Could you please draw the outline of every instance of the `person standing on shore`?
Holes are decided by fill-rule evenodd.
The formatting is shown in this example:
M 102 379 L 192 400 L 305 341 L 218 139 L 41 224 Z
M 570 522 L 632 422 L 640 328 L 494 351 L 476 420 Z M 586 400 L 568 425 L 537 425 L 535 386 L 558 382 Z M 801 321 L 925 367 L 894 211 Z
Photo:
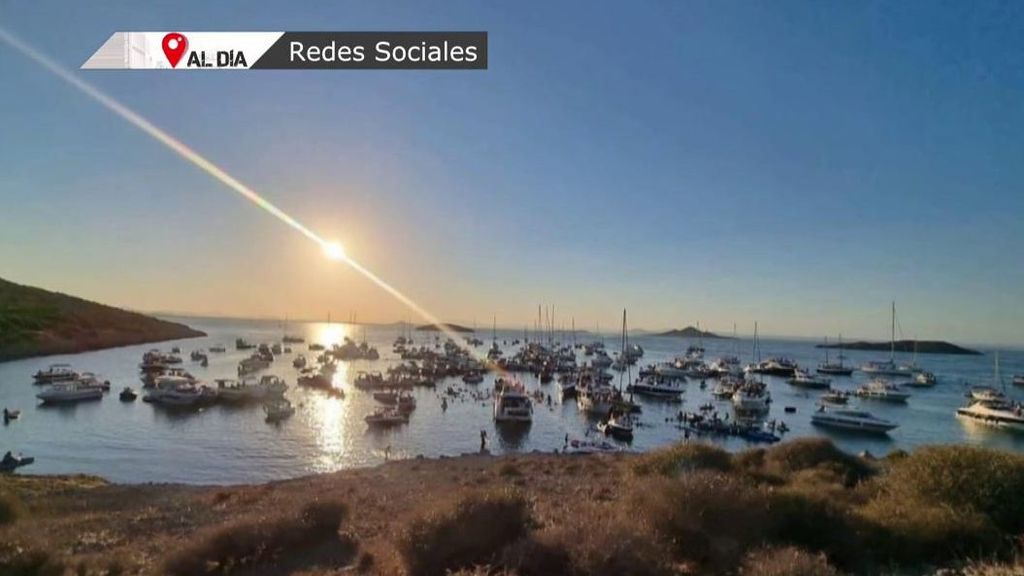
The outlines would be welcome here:
M 486 451 L 486 447 L 487 435 L 485 430 L 480 430 L 480 452 L 482 453 Z

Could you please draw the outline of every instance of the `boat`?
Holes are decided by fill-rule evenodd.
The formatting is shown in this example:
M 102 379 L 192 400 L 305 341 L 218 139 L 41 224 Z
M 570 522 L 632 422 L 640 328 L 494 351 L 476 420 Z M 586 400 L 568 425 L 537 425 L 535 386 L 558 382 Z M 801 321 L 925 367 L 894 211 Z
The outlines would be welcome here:
M 663 363 L 655 366 L 653 370 L 654 374 L 662 379 L 686 380 L 687 370 L 679 367 L 672 363 Z
M 263 407 L 266 417 L 266 422 L 279 422 L 291 417 L 295 413 L 295 409 L 289 400 L 282 397 L 270 401 L 264 404 Z
M 790 385 L 804 388 L 817 389 L 827 389 L 831 386 L 831 381 L 828 377 L 812 375 L 809 371 L 802 369 L 796 369 L 792 377 L 787 380 Z
M 930 387 L 936 385 L 937 381 L 936 377 L 933 373 L 926 371 L 922 371 L 915 374 L 913 379 L 903 384 L 904 386 L 917 387 Z
M 832 410 L 827 410 L 823 407 L 810 418 L 813 425 L 841 430 L 877 434 L 884 434 L 898 427 L 896 423 L 875 416 L 865 411 L 844 409 Z
M 0 473 L 10 473 L 20 467 L 34 463 L 34 457 L 28 457 L 19 455 L 15 457 L 9 450 L 0 461 Z
M 911 376 L 920 370 L 914 365 L 898 365 L 895 361 L 895 337 L 896 315 L 895 302 L 892 303 L 891 326 L 891 335 L 890 358 L 884 361 L 874 361 L 864 364 L 860 369 L 863 373 L 885 376 Z
M 731 400 L 736 411 L 740 413 L 751 413 L 758 414 L 768 412 L 771 400 L 770 395 L 765 384 L 761 382 L 751 381 L 746 381 L 735 390 L 731 396 Z
M 621 440 L 629 441 L 633 439 L 634 419 L 632 415 L 627 412 L 619 413 L 614 411 L 608 418 L 597 424 L 598 430 L 608 436 Z
M 793 360 L 782 357 L 773 357 L 751 365 L 746 368 L 744 372 L 774 376 L 791 377 L 799 367 Z
M 629 392 L 640 395 L 666 399 L 678 399 L 685 391 L 677 379 L 657 376 L 647 376 L 638 380 L 627 388 Z
M 249 378 L 238 381 L 230 379 L 219 379 L 215 381 L 217 385 L 216 389 L 219 399 L 231 403 L 241 403 L 262 401 L 270 398 L 281 397 L 287 389 L 287 384 L 279 377 L 272 375 L 264 375 L 258 380 Z
M 293 367 L 299 369 L 305 368 L 307 364 L 307 360 L 305 356 L 300 354 L 293 359 Z
M 226 352 L 226 347 L 222 345 L 215 345 L 208 348 L 208 351 L 212 353 L 222 353 Z
M 721 377 L 727 375 L 737 376 L 742 375 L 743 371 L 739 358 L 733 355 L 719 357 L 708 366 L 708 372 L 713 376 Z
M 621 453 L 623 448 L 605 440 L 577 439 L 571 439 L 563 449 L 563 453 L 574 455 L 583 455 L 613 453 Z
M 204 392 L 203 388 L 197 385 L 191 380 L 178 376 L 166 376 L 157 379 L 155 386 L 144 396 L 143 401 L 162 405 L 183 407 L 196 405 L 205 400 L 212 400 L 216 398 L 216 392 Z
M 119 393 L 119 399 L 124 402 L 134 402 L 137 398 L 137 394 L 131 387 L 127 386 Z
M 242 338 L 236 338 L 235 344 L 236 350 L 247 350 L 257 347 L 253 344 L 248 342 Z
M 494 397 L 493 414 L 495 422 L 531 422 L 533 413 L 532 400 L 521 383 L 517 381 L 501 381 L 500 386 Z
M 988 426 L 1019 431 L 1024 431 L 1024 411 L 1019 404 L 1011 403 L 1002 399 L 992 400 L 975 400 L 967 406 L 957 409 L 956 413 L 957 417 L 979 423 Z
M 969 398 L 976 401 L 1001 401 L 1006 399 L 1005 394 L 1001 391 L 990 386 L 972 386 L 966 395 Z
M 825 404 L 844 405 L 848 403 L 850 394 L 848 392 L 832 389 L 830 389 L 819 398 L 819 402 Z
M 855 390 L 854 394 L 861 398 L 897 403 L 905 403 L 910 396 L 910 393 L 904 391 L 897 386 L 884 379 L 876 379 L 866 383 Z
M 83 401 L 98 400 L 102 398 L 104 390 L 100 387 L 95 385 L 91 381 L 75 380 L 68 382 L 57 382 L 47 389 L 42 391 L 35 396 L 45 404 L 72 403 Z
M 21 411 L 16 409 L 12 410 L 5 407 L 3 410 L 3 419 L 5 424 L 12 420 L 20 419 Z
M 70 364 L 59 363 L 50 365 L 46 370 L 40 370 L 35 373 L 33 377 L 37 384 L 46 384 L 50 383 L 75 380 L 79 377 L 78 373 L 70 368 Z
M 1014 375 L 1012 379 L 1012 383 L 1015 385 L 1020 386 L 1024 386 L 1024 375 Z
M 484 378 L 482 372 L 478 371 L 470 371 L 462 376 L 462 381 L 467 384 L 478 384 L 482 382 Z
M 851 376 L 853 371 L 852 367 L 843 365 L 844 356 L 842 350 L 842 336 L 840 333 L 838 343 L 838 363 L 831 363 L 829 357 L 828 338 L 825 339 L 825 358 L 824 362 L 820 363 L 817 368 L 817 373 L 838 376 Z
M 270 367 L 272 361 L 259 354 L 253 354 L 253 355 L 239 362 L 237 371 L 240 376 L 242 376 L 256 372 Z
M 369 426 L 384 427 L 408 423 L 408 415 L 401 412 L 395 408 L 390 407 L 386 407 L 376 411 L 371 414 L 366 416 L 364 420 Z

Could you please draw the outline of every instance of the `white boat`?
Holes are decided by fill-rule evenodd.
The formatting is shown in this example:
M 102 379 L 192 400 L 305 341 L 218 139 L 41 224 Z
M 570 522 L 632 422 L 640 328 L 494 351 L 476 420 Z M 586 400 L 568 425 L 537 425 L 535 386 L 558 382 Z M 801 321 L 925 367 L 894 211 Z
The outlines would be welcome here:
M 982 400 L 974 401 L 968 406 L 957 409 L 956 415 L 961 418 L 989 426 L 1017 431 L 1024 431 L 1024 411 L 1020 406 L 1000 399 L 995 400 Z
M 685 390 L 676 379 L 657 376 L 648 376 L 640 379 L 629 387 L 628 391 L 640 395 L 669 399 L 677 399 Z
M 911 376 L 920 370 L 914 365 L 898 365 L 895 361 L 895 337 L 896 315 L 895 302 L 892 302 L 890 358 L 885 361 L 877 361 L 869 362 L 861 366 L 860 370 L 865 373 L 869 374 L 887 376 Z
M 788 379 L 789 384 L 799 387 L 815 389 L 826 389 L 830 387 L 831 383 L 831 379 L 823 376 L 812 375 L 809 371 L 802 369 L 796 369 L 792 377 Z
M 218 398 L 227 402 L 240 403 L 262 401 L 270 398 L 281 397 L 287 389 L 287 385 L 281 378 L 271 375 L 265 375 L 258 380 L 250 378 L 239 381 L 228 379 L 216 379 Z
M 611 367 L 614 362 L 610 356 L 602 349 L 595 351 L 593 358 L 591 360 L 591 364 L 593 367 L 601 369 Z
M 616 453 L 621 452 L 622 448 L 612 443 L 605 440 L 575 439 L 571 439 L 565 447 L 562 453 L 576 455 L 588 455 L 593 454 Z
M 143 399 L 146 402 L 172 406 L 193 406 L 205 398 L 209 399 L 212 393 L 204 393 L 203 389 L 188 379 L 180 376 L 165 376 L 157 379 L 155 386 L 147 392 Z
M 84 382 L 80 380 L 76 380 L 69 382 L 59 382 L 44 390 L 35 396 L 45 404 L 66 403 L 101 399 L 103 395 L 103 389 L 88 382 Z
M 1020 386 L 1024 386 L 1024 375 L 1014 375 L 1012 379 L 1012 383 L 1015 385 Z
M 743 371 L 739 358 L 735 356 L 723 356 L 713 361 L 708 367 L 708 371 L 713 375 L 717 376 L 732 375 L 737 376 L 742 375 Z
M 45 370 L 40 370 L 35 373 L 33 377 L 37 383 L 42 384 L 57 382 L 69 381 L 77 379 L 79 375 L 67 364 L 60 363 L 51 365 Z
M 265 403 L 263 407 L 266 414 L 266 421 L 271 422 L 278 422 L 289 418 L 295 413 L 295 409 L 291 402 L 283 398 L 278 398 L 269 402 Z
M 899 387 L 885 380 L 877 379 L 869 382 L 859 387 L 854 394 L 862 398 L 889 402 L 900 403 L 906 402 L 910 395 Z
M 517 381 L 504 381 L 496 392 L 493 407 L 493 417 L 496 422 L 531 422 L 533 413 L 532 400 L 521 383 Z
M 731 400 L 737 412 L 748 413 L 763 413 L 769 411 L 770 401 L 770 395 L 766 387 L 763 383 L 753 382 L 746 382 L 737 388 L 731 396 Z
M 376 411 L 372 414 L 365 416 L 364 421 L 371 426 L 390 426 L 408 423 L 408 415 L 401 412 L 395 408 L 387 407 Z
M 906 386 L 917 387 L 930 387 L 936 385 L 937 379 L 933 373 L 926 371 L 921 371 L 914 375 L 913 379 L 903 384 Z
M 633 416 L 628 413 L 616 413 L 611 415 L 605 420 L 601 422 L 597 425 L 598 430 L 602 432 L 607 436 L 622 440 L 632 440 L 635 420 Z
M 844 405 L 848 403 L 850 394 L 847 392 L 838 390 L 830 389 L 819 398 L 819 402 L 825 404 Z
M 811 417 L 812 424 L 823 427 L 843 430 L 877 434 L 884 434 L 898 427 L 896 423 L 874 416 L 868 412 L 856 410 L 827 410 L 821 409 Z
M 663 379 L 685 380 L 687 375 L 687 370 L 678 367 L 671 363 L 663 363 L 655 366 L 654 371 L 655 374 Z
M 1006 399 L 1004 393 L 999 390 L 989 386 L 972 386 L 966 395 L 971 399 L 977 401 L 1002 401 Z

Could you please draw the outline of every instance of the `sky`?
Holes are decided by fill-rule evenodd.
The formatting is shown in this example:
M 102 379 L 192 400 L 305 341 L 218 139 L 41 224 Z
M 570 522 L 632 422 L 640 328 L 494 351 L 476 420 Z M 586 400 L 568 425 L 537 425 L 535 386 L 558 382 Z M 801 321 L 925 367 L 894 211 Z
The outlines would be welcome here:
M 338 239 L 355 259 L 437 316 L 450 321 L 520 327 L 534 322 L 538 303 L 554 306 L 559 323 L 613 328 L 627 307 L 631 327 L 654 330 L 700 323 L 709 330 L 750 332 L 756 319 L 763 334 L 888 339 L 890 301 L 896 301 L 904 337 L 1024 345 L 1024 4 L 1008 2 L 570 2 L 546 3 L 419 2 L 105 2 L 101 7 L 45 1 L 0 3 L 0 25 L 180 139 L 324 237 Z M 319 248 L 12 49 L 0 43 L 0 277 L 138 310 L 238 316 L 416 321 L 413 313 L 354 270 L 324 258 Z M 122 30 L 485 30 L 490 34 L 488 71 L 267 71 L 191 73 L 76 70 L 112 32 Z

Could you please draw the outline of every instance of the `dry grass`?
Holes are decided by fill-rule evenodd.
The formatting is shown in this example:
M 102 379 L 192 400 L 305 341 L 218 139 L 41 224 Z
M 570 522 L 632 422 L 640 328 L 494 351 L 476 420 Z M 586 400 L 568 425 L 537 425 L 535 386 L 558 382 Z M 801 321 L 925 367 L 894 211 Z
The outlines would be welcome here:
M 22 506 L 19 500 L 12 494 L 6 491 L 0 491 L 0 526 L 14 523 L 22 513 Z
M 525 536 L 530 527 L 531 521 L 528 503 L 522 495 L 510 490 L 473 493 L 459 497 L 456 501 L 429 505 L 401 534 L 395 544 L 407 572 L 413 576 L 443 574 L 447 571 L 470 568 L 478 564 L 488 564 L 496 558 L 504 546 Z
M 721 472 L 726 472 L 732 469 L 732 456 L 722 448 L 711 444 L 699 442 L 677 444 L 670 447 L 649 452 L 638 456 L 633 463 L 633 470 L 637 475 L 644 476 L 655 474 L 665 476 L 675 476 L 681 473 L 699 470 L 709 470 Z
M 195 536 L 182 548 L 170 554 L 164 562 L 164 568 L 168 574 L 179 576 L 191 576 L 210 573 L 227 573 L 241 566 L 252 565 L 280 558 L 285 555 L 294 554 L 297 549 L 310 547 L 337 536 L 339 526 L 346 513 L 346 506 L 338 501 L 315 502 L 306 505 L 298 515 L 241 520 L 215 527 Z
M 821 554 L 812 554 L 795 547 L 773 548 L 762 549 L 752 552 L 746 556 L 739 571 L 739 576 L 839 576 L 839 572 L 830 565 L 826 557 Z

